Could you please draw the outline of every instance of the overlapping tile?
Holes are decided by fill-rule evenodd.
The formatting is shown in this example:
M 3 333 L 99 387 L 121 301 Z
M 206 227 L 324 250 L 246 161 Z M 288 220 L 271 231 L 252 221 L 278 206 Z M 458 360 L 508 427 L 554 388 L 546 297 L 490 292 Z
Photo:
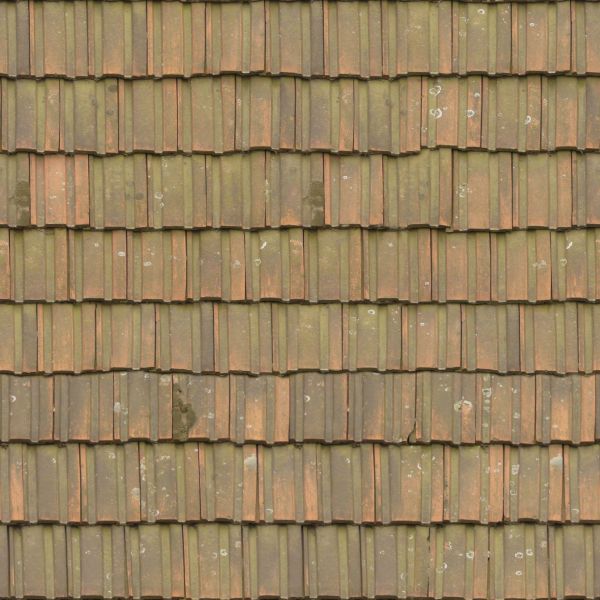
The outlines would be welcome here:
M 265 302 L 253 304 L 207 302 L 179 304 L 110 304 L 85 302 L 46 304 L 0 304 L 0 333 L 8 343 L 0 351 L 0 371 L 17 373 L 107 371 L 115 369 L 150 369 L 204 373 L 289 373 L 299 371 L 410 371 L 418 369 L 514 372 L 592 373 L 600 370 L 600 358 L 593 340 L 600 322 L 600 304 L 571 303 L 530 305 L 524 304 L 493 305 L 487 304 L 328 304 L 308 305 Z
M 570 300 L 595 301 L 600 298 L 600 267 L 598 260 L 600 229 L 518 231 L 507 233 L 449 233 L 428 229 L 380 232 L 376 230 L 340 229 L 305 230 L 298 228 L 252 232 L 238 230 L 185 232 L 181 230 L 130 232 L 122 230 L 92 231 L 54 229 L 0 230 L 0 299 L 20 302 L 84 300 L 181 302 L 191 300 L 219 299 L 227 302 L 277 300 L 288 302 L 525 302 L 535 303 Z
M 3 112 L 15 110 L 15 119 L 4 119 L 0 147 L 1 151 L 78 152 L 105 155 L 136 152 L 165 153 L 223 153 L 268 148 L 283 151 L 404 154 L 441 146 L 539 152 L 563 149 L 599 150 L 600 126 L 593 114 L 600 99 L 600 79 L 592 78 L 532 76 L 499 78 L 472 75 L 464 78 L 410 76 L 396 80 L 364 81 L 348 79 L 323 80 L 282 77 L 272 78 L 227 75 L 183 80 L 177 79 L 124 81 L 111 78 L 100 80 L 0 80 Z
M 221 156 L 154 156 L 144 154 L 103 158 L 84 155 L 0 155 L 3 191 L 0 201 L 0 223 L 12 227 L 39 227 L 63 225 L 71 227 L 146 229 L 182 228 L 191 229 L 214 228 L 345 227 L 354 226 L 396 229 L 419 226 L 465 230 L 503 230 L 531 228 L 563 229 L 600 225 L 595 195 L 599 159 L 598 154 L 561 151 L 549 155 L 433 149 L 402 157 L 286 153 L 254 152 Z
M 29 0 L 0 4 L 0 339 L 0 596 L 14 598 L 428 598 L 599 598 L 600 373 L 597 258 L 600 61 L 595 45 L 600 19 L 597 2 L 536 2 L 386 1 L 122 2 Z
M 0 51 L 0 74 L 12 77 L 19 76 L 79 78 L 117 76 L 128 78 L 177 76 L 182 77 L 233 72 L 243 73 L 290 74 L 312 77 L 350 76 L 360 78 L 396 77 L 412 73 L 466 74 L 482 72 L 499 75 L 530 72 L 593 74 L 600 73 L 600 59 L 592 41 L 600 16 L 594 3 L 563 2 L 531 3 L 443 2 L 434 5 L 415 1 L 362 4 L 349 2 L 253 2 L 249 4 L 234 2 L 132 2 L 35 2 L 27 8 L 9 3 L 2 4 L 0 23 L 7 39 Z
M 105 595 L 135 598 L 165 596 L 176 598 L 334 597 L 338 598 L 413 597 L 508 597 L 518 599 L 537 597 L 597 598 L 598 525 L 545 526 L 522 524 L 490 528 L 475 525 L 362 527 L 341 525 L 326 526 L 272 525 L 253 527 L 220 524 L 166 525 L 133 527 L 115 526 L 84 527 L 58 526 L 1 527 L 0 569 L 9 573 L 0 590 L 13 597 L 84 597 Z M 44 563 L 44 570 L 34 567 Z
M 220 521 L 262 523 L 421 523 L 466 522 L 489 523 L 528 521 L 545 522 L 600 522 L 600 511 L 595 490 L 600 483 L 600 444 L 572 447 L 563 445 L 510 447 L 506 446 L 380 445 L 363 442 L 359 447 L 338 444 L 325 446 L 318 444 L 263 446 L 185 442 L 152 444 L 131 442 L 121 445 L 30 445 L 14 443 L 0 450 L 0 470 L 4 480 L 0 487 L 0 522 L 114 523 Z
M 273 376 L 164 374 L 126 371 L 100 374 L 41 376 L 0 376 L 0 442 L 66 442 L 195 441 L 276 444 L 311 442 L 325 443 L 350 442 L 483 444 L 497 443 L 521 445 L 558 443 L 579 445 L 600 441 L 597 401 L 598 376 L 511 375 L 427 372 L 392 374 L 366 373 L 336 374 L 301 373 L 283 377 Z

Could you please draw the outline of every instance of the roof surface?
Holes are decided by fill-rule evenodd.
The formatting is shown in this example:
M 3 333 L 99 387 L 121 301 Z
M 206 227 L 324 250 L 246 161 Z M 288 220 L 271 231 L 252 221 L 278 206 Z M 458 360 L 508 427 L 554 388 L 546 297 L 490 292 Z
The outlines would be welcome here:
M 0 598 L 165 598 L 205 600 L 405 598 L 471 600 L 600 599 L 600 2 L 591 1 L 327 0 L 202 1 L 0 0 Z

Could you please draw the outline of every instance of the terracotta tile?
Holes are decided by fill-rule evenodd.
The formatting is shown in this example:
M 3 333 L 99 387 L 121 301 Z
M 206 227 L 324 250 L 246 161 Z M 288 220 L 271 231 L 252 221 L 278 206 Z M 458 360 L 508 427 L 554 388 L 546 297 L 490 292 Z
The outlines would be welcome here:
M 370 4 L 359 8 L 342 5 L 338 8 L 322 2 L 302 10 L 300 2 L 287 2 L 280 7 L 271 5 L 250 6 L 228 5 L 221 7 L 206 3 L 177 6 L 166 4 L 156 8 L 150 3 L 140 2 L 130 5 L 109 5 L 105 7 L 69 5 L 62 12 L 52 5 L 31 8 L 31 26 L 29 10 L 5 10 L 1 21 L 5 28 L 13 27 L 20 35 L 7 36 L 0 62 L 2 73 L 10 76 L 21 75 L 76 77 L 118 75 L 126 77 L 207 74 L 238 72 L 290 73 L 299 75 L 322 74 L 325 53 L 325 74 L 334 77 L 341 75 L 360 77 L 396 76 L 411 73 L 448 73 L 487 72 L 493 73 L 560 72 L 575 70 L 580 74 L 597 72 L 594 50 L 586 40 L 593 36 L 594 7 L 571 8 L 570 3 L 531 7 L 517 5 L 512 15 L 504 4 L 492 5 L 443 2 L 437 7 L 420 6 L 417 1 L 399 5 L 385 3 L 381 10 Z M 287 32 L 291 42 L 280 47 L 279 39 Z M 58 32 L 60 40 L 50 44 L 50 33 Z M 90 58 L 80 56 L 89 46 Z M 407 36 L 398 35 L 406 29 Z
M 568 528 L 557 528 L 549 531 L 549 554 L 553 568 L 550 574 L 550 581 L 549 586 L 551 594 L 571 595 L 577 590 L 589 596 L 597 593 L 597 583 L 592 580 L 594 569 L 594 554 L 597 550 L 596 530 L 581 526 L 572 526 Z
M 303 542 L 307 571 L 305 575 L 305 588 L 312 597 L 317 596 L 352 597 L 360 595 L 360 575 L 361 569 L 359 528 L 341 526 L 333 528 L 310 528 L 304 530 Z
M 498 548 L 492 555 L 489 575 L 492 579 L 493 593 L 502 593 L 513 596 L 538 595 L 548 594 L 547 574 L 548 570 L 548 536 L 546 528 L 534 525 L 509 525 L 490 532 L 490 546 Z
M 427 539 L 429 532 L 428 527 L 413 527 L 402 525 L 392 527 L 360 528 L 361 545 L 361 557 L 365 564 L 365 575 L 362 582 L 362 596 L 373 597 L 386 595 L 411 596 L 424 596 L 428 594 L 428 579 L 429 545 Z
M 67 583 L 66 531 L 64 527 L 41 526 L 39 527 L 28 527 L 21 529 L 11 529 L 8 544 L 14 559 L 19 556 L 19 561 L 10 561 L 10 573 L 11 591 L 14 595 L 25 596 L 68 596 Z M 48 571 L 39 568 L 40 563 L 46 565 L 46 558 L 48 562 Z
M 255 598 L 274 595 L 281 597 L 297 597 L 303 594 L 303 580 L 302 563 L 303 549 L 301 528 L 296 525 L 282 526 L 272 525 L 267 527 L 255 528 L 245 528 L 243 532 L 244 574 L 244 597 Z
M 239 526 L 233 527 L 221 524 L 216 523 L 188 527 L 184 528 L 184 538 L 185 574 L 186 592 L 193 597 L 218 597 L 225 596 L 235 598 L 241 598 L 243 593 L 242 574 L 243 563 L 242 548 L 242 532 Z M 220 573 L 218 577 L 208 575 L 216 572 Z
M 147 156 L 142 154 L 102 158 L 95 157 L 33 156 L 31 172 L 24 155 L 0 157 L 0 170 L 6 164 L 8 204 L 2 222 L 16 227 L 29 224 L 78 226 L 90 224 L 94 228 L 203 228 L 217 225 L 246 228 L 323 225 L 404 228 L 413 226 L 452 227 L 459 229 L 510 229 L 514 227 L 571 227 L 572 199 L 577 198 L 573 224 L 596 225 L 593 199 L 595 159 L 591 153 L 578 159 L 572 176 L 571 153 L 564 151 L 552 156 L 470 153 L 455 152 L 454 214 L 451 222 L 451 150 L 441 149 L 398 158 L 285 154 L 274 155 L 261 152 L 219 157 Z M 526 202 L 537 188 L 545 190 L 552 202 Z M 574 194 L 573 183 L 586 194 Z M 518 174 L 512 175 L 513 163 L 518 166 Z M 421 191 L 417 197 L 411 191 L 416 186 Z M 75 203 L 75 195 L 83 201 Z
M 361 304 L 344 307 L 344 321 L 348 323 L 343 330 L 344 340 L 345 368 L 350 370 L 367 369 L 383 371 L 388 369 L 397 370 L 401 367 L 402 327 L 402 314 L 399 306 L 391 305 L 370 305 Z
M 103 300 L 157 301 L 214 300 L 342 301 L 463 302 L 523 302 L 538 303 L 554 300 L 597 300 L 596 256 L 586 248 L 595 248 L 596 230 L 546 231 L 514 231 L 509 233 L 459 232 L 432 232 L 423 228 L 405 231 L 324 230 L 310 231 L 292 228 L 254 232 L 205 230 L 186 233 L 180 230 L 129 232 L 122 231 L 25 230 L 5 232 L 7 253 L 4 276 L 0 279 L 6 300 L 26 301 Z
M 167 374 L 123 372 L 117 375 L 105 374 L 17 377 L 1 377 L 3 411 L 8 415 L 2 422 L 2 441 L 102 441 L 144 439 L 151 441 L 177 439 L 183 434 L 195 440 L 273 443 L 292 441 L 361 441 L 405 443 L 415 428 L 416 440 L 424 442 L 474 443 L 547 444 L 553 442 L 588 443 L 596 441 L 595 376 L 513 375 L 454 373 L 384 374 L 368 373 L 344 374 L 295 374 L 285 378 L 266 375 L 257 378 L 240 375 L 219 376 L 178 374 L 175 378 Z M 48 417 L 54 410 L 56 424 Z M 81 402 L 70 401 L 73 396 L 81 398 Z M 399 415 L 393 421 L 387 415 Z
M 253 598 L 276 594 L 281 597 L 324 594 L 345 598 L 360 596 L 368 598 L 390 594 L 432 597 L 442 595 L 483 597 L 489 584 L 494 594 L 517 597 L 566 595 L 593 598 L 596 592 L 593 581 L 597 526 L 572 525 L 547 527 L 533 524 L 512 524 L 491 528 L 474 525 L 366 527 L 349 526 L 301 527 L 296 525 L 245 527 L 216 524 L 128 527 L 86 527 L 40 526 L 12 528 L 3 537 L 3 557 L 10 558 L 10 593 L 16 596 L 45 593 L 60 595 L 99 594 L 108 589 L 99 574 L 103 556 L 108 560 L 110 588 L 122 593 L 129 588 L 132 597 L 137 598 L 154 593 L 178 597 L 214 597 L 221 595 Z M 47 570 L 28 571 L 25 567 L 37 560 L 46 561 Z M 219 577 L 202 577 L 215 569 Z M 67 543 L 73 551 L 66 555 Z

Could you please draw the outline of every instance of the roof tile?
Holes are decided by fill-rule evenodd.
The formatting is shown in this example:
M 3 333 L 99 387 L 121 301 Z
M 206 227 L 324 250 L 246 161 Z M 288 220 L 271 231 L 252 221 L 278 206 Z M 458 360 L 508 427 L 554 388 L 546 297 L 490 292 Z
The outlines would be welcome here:
M 11 227 L 61 225 L 76 227 L 140 229 L 230 227 L 248 229 L 290 227 L 350 226 L 400 228 L 425 225 L 463 230 L 530 228 L 564 229 L 599 225 L 594 200 L 598 155 L 561 151 L 550 155 L 451 151 L 438 148 L 403 157 L 277 154 L 260 151 L 223 156 L 151 156 L 141 154 L 103 158 L 80 155 L 0 155 L 0 170 L 6 191 L 0 206 L 0 223 Z M 421 190 L 417 202 L 409 191 L 416 186 Z
M 432 6 L 415 1 L 362 5 L 350 2 L 304 4 L 297 2 L 216 3 L 210 2 L 146 2 L 104 3 L 34 2 L 29 11 L 4 7 L 0 23 L 5 31 L 20 31 L 17 37 L 8 36 L 0 54 L 0 73 L 9 76 L 55 76 L 74 78 L 118 76 L 127 78 L 176 76 L 181 77 L 235 72 L 337 77 L 342 75 L 360 78 L 395 77 L 413 73 L 465 74 L 487 72 L 494 74 L 549 72 L 599 73 L 599 63 L 593 45 L 587 40 L 593 39 L 597 11 L 593 2 L 583 6 L 575 2 L 532 3 L 504 3 L 444 1 Z
M 123 230 L 95 231 L 54 229 L 0 230 L 0 293 L 3 300 L 49 302 L 75 300 L 183 302 L 189 300 L 259 301 L 263 300 L 341 302 L 373 301 L 430 302 L 539 302 L 573 300 L 596 301 L 600 294 L 597 258 L 588 248 L 597 248 L 599 229 L 575 229 L 556 232 L 543 230 L 502 233 L 472 232 L 438 232 L 422 228 L 398 231 L 322 229 L 313 231 L 296 228 L 250 232 L 209 230 L 186 232 L 179 230 L 128 232 Z
M 164 153 L 179 151 L 186 153 L 222 153 L 260 149 L 376 153 L 399 155 L 418 151 L 423 147 L 485 148 L 490 150 L 549 151 L 560 149 L 597 150 L 598 130 L 592 115 L 600 90 L 593 78 L 527 76 L 494 79 L 485 77 L 447 78 L 409 77 L 392 81 L 306 80 L 290 77 L 270 78 L 226 75 L 185 80 L 52 80 L 1 79 L 2 105 L 15 107 L 17 118 L 8 122 L 1 139 L 2 151 L 79 152 L 102 155 L 137 152 Z M 569 125 L 558 126 L 558 115 L 569 115 Z M 61 130 L 55 125 L 61 113 Z
M 598 483 L 600 448 L 599 444 L 576 447 L 554 444 L 545 446 L 469 445 L 382 445 L 363 442 L 360 446 L 315 444 L 263 446 L 187 442 L 153 444 L 132 442 L 120 445 L 97 444 L 31 445 L 14 443 L 0 450 L 0 472 L 11 474 L 3 490 L 0 506 L 1 523 L 135 523 L 215 521 L 270 523 L 422 523 L 463 522 L 492 523 L 527 521 L 544 522 L 600 522 L 595 490 Z
M 470 525 L 365 527 L 340 525 L 319 527 L 291 525 L 253 527 L 217 524 L 163 526 L 111 527 L 35 526 L 3 529 L 4 550 L 10 558 L 10 593 L 16 597 L 43 595 L 52 597 L 112 594 L 137 598 L 159 595 L 198 598 L 224 596 L 235 598 L 322 596 L 375 598 L 384 595 L 435 597 L 442 594 L 457 597 L 484 596 L 486 588 L 492 595 L 523 599 L 531 597 L 573 597 L 594 598 L 597 594 L 594 563 L 598 550 L 598 526 L 543 526 L 532 524 L 514 524 L 491 528 Z M 39 562 L 46 565 L 46 569 L 26 568 Z M 219 577 L 203 577 L 203 573 L 218 571 Z M 109 568 L 99 576 L 104 557 Z M 67 544 L 74 550 L 67 554 Z

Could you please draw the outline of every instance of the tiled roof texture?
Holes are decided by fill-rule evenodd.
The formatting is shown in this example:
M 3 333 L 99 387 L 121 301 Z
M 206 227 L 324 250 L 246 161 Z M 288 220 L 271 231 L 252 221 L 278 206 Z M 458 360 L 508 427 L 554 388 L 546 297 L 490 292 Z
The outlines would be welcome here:
M 600 3 L 590 0 L 529 1 L 411 0 L 189 0 L 0 0 L 0 598 L 175 598 L 204 600 L 406 598 L 471 600 L 600 599 L 600 45 Z

